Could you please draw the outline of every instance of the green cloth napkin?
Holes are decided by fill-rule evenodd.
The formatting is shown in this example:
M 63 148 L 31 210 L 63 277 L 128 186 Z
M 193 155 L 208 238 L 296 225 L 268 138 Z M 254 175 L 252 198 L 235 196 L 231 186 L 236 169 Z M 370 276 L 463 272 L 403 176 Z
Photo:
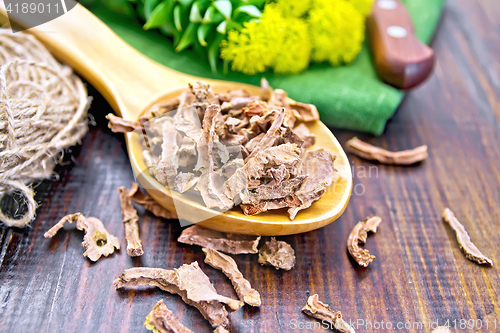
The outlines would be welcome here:
M 384 83 L 377 78 L 369 49 L 366 43 L 355 61 L 349 66 L 332 67 L 327 64 L 314 64 L 305 72 L 291 76 L 276 75 L 271 72 L 251 76 L 231 71 L 225 76 L 221 67 L 218 74 L 212 74 L 207 61 L 192 50 L 176 53 L 170 40 L 156 30 L 144 31 L 139 19 L 114 13 L 95 1 L 88 9 L 92 12 L 129 44 L 150 58 L 173 69 L 189 74 L 207 78 L 230 80 L 259 85 L 261 76 L 266 76 L 272 87 L 286 90 L 290 97 L 299 101 L 316 105 L 320 113 L 322 121 L 330 126 L 367 132 L 377 135 L 382 133 L 389 118 L 393 115 L 404 95 L 403 92 Z M 445 0 L 402 0 L 411 14 L 418 38 L 422 41 L 429 43 L 439 19 Z

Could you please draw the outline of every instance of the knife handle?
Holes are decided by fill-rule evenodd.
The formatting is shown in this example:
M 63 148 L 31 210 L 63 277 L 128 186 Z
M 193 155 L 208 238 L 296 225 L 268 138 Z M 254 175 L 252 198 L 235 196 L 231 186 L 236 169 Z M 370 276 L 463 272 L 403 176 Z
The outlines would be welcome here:
M 410 16 L 402 3 L 398 0 L 375 0 L 371 14 L 367 19 L 367 27 L 371 51 L 374 57 L 375 65 L 377 73 L 386 82 L 400 89 L 407 89 L 412 88 L 423 82 L 432 72 L 434 65 L 434 53 L 432 49 L 418 40 L 415 34 Z

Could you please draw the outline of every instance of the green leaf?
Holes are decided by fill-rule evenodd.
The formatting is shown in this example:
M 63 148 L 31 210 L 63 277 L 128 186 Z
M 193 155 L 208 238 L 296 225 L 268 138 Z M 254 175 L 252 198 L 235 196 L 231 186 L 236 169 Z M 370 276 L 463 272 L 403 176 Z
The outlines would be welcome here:
M 262 9 L 263 9 L 264 6 L 267 0 L 244 0 L 242 1 L 250 5 L 254 5 Z
M 205 47 L 201 46 L 198 40 L 196 39 L 192 46 L 192 47 L 196 53 L 200 56 L 200 59 L 205 59 L 207 58 L 207 54 L 206 54 L 207 49 Z
M 162 33 L 168 36 L 173 36 L 175 31 L 175 30 L 171 22 L 167 22 L 159 28 Z
M 200 5 L 200 1 L 196 1 L 191 8 L 189 20 L 192 22 L 199 23 L 201 22 L 203 18 L 202 18 Z
M 144 14 L 144 5 L 142 3 L 138 3 L 136 7 L 136 11 L 138 16 L 143 20 L 145 21 L 147 20 Z
M 126 0 L 103 0 L 103 4 L 110 9 L 118 13 L 131 15 L 135 12 L 131 4 Z
M 213 26 L 208 24 L 204 25 L 203 24 L 198 27 L 197 34 L 198 40 L 201 45 L 205 47 L 206 46 L 208 45 L 206 41 L 206 39 Z
M 228 23 L 226 27 L 226 31 L 235 30 L 240 30 L 244 28 L 243 24 L 235 21 L 230 20 L 232 21 L 228 21 Z
M 205 13 L 202 23 L 206 24 L 209 23 L 219 23 L 223 21 L 224 20 L 224 16 L 215 8 L 216 7 L 210 6 Z
M 170 21 L 171 16 L 174 3 L 174 0 L 164 0 L 152 11 L 150 16 L 144 25 L 143 29 L 147 30 L 153 28 L 158 28 Z M 146 3 L 144 9 L 146 13 Z
M 216 29 L 220 34 L 226 34 L 226 31 L 227 21 L 224 21 L 218 25 Z
M 213 6 L 226 18 L 224 19 L 230 19 L 232 11 L 232 5 L 230 1 L 228 0 L 218 0 L 213 2 Z
M 174 46 L 178 45 L 179 42 L 182 36 L 182 33 L 177 30 L 174 27 L 173 32 L 173 42 Z
M 258 18 L 262 16 L 262 14 L 261 12 L 256 6 L 252 5 L 247 5 L 245 6 L 239 7 L 235 10 L 234 14 L 243 13 L 248 14 L 249 16 Z
M 203 18 L 203 14 L 206 10 L 208 6 L 211 1 L 209 0 L 196 0 L 191 8 L 190 15 L 190 21 L 198 23 L 202 22 Z
M 198 23 L 190 22 L 187 27 L 175 50 L 177 52 L 179 52 L 183 50 L 192 45 L 196 38 Z
M 173 11 L 173 15 L 175 27 L 177 30 L 177 31 L 181 32 L 183 30 L 182 25 L 181 6 L 179 5 L 175 6 L 175 7 Z
M 177 0 L 184 8 L 188 8 L 194 1 L 195 0 Z
M 211 69 L 214 74 L 217 73 L 217 62 L 219 55 L 220 44 L 224 38 L 226 36 L 222 34 L 217 34 L 216 38 L 215 39 L 209 49 L 208 53 L 208 57 Z
M 161 1 L 162 0 L 145 0 L 144 3 L 144 15 L 148 20 L 151 15 L 151 14 Z M 167 1 L 169 0 L 165 0 Z

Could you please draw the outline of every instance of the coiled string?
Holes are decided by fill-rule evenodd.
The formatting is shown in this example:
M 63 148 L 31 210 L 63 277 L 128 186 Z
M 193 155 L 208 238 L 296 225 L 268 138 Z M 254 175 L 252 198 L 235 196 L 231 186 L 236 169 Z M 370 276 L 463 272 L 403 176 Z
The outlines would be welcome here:
M 34 192 L 30 185 L 33 181 L 50 177 L 56 164 L 61 160 L 64 149 L 77 144 L 87 131 L 87 111 L 90 101 L 83 83 L 68 66 L 62 65 L 31 35 L 20 32 L 14 34 L 9 30 L 0 28 L 0 200 L 6 194 L 16 191 L 24 196 L 27 206 L 27 212 L 21 219 L 13 219 L 0 210 L 0 221 L 8 226 L 23 227 L 35 218 L 37 204 L 34 198 Z

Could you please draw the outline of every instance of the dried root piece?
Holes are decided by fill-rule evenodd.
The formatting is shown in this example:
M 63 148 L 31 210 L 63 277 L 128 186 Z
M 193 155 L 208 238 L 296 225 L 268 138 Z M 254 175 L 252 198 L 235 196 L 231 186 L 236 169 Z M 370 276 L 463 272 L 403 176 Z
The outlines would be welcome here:
M 118 238 L 108 233 L 103 224 L 100 220 L 94 217 L 85 217 L 80 213 L 74 213 L 76 214 L 71 214 L 64 217 L 55 225 L 44 234 L 44 238 L 52 238 L 64 225 L 67 222 L 71 223 L 76 222 L 76 226 L 78 230 L 85 230 L 85 235 L 82 244 L 86 249 L 84 255 L 94 262 L 98 260 L 102 255 L 107 256 L 113 253 L 115 248 L 119 250 L 120 246 Z
M 350 234 L 348 238 L 347 245 L 348 250 L 350 254 L 353 258 L 360 266 L 367 267 L 369 263 L 373 261 L 376 257 L 370 254 L 368 250 L 360 248 L 359 245 L 365 243 L 368 235 L 369 231 L 376 233 L 378 227 L 382 220 L 377 216 L 373 216 L 375 217 L 368 218 L 363 222 L 358 222 L 353 229 Z
M 271 241 L 266 242 L 264 246 L 259 250 L 259 257 L 258 262 L 262 265 L 269 265 L 273 266 L 277 269 L 291 270 L 294 266 L 296 261 L 294 251 L 290 244 L 283 241 L 277 241 L 275 237 L 271 237 Z
M 447 222 L 456 233 L 457 238 L 460 248 L 465 252 L 466 258 L 479 264 L 486 264 L 493 267 L 492 261 L 481 253 L 479 249 L 472 243 L 468 234 L 464 227 L 457 219 L 452 211 L 447 207 L 443 212 L 442 216 L 445 222 Z
M 119 278 L 114 281 L 115 288 L 130 287 L 144 285 L 149 285 L 154 286 L 171 293 L 180 295 L 184 302 L 197 308 L 213 327 L 228 325 L 228 313 L 224 305 L 227 305 L 230 310 L 234 311 L 240 308 L 243 304 L 243 302 L 219 295 L 210 281 L 208 277 L 200 268 L 196 261 L 188 265 L 186 264 L 177 269 L 172 270 L 168 270 L 157 268 L 133 268 L 125 270 Z
M 188 84 L 192 94 L 196 97 L 196 102 L 201 104 L 205 103 L 209 105 L 212 104 L 219 103 L 219 101 L 217 97 L 216 97 L 209 84 L 205 84 L 203 81 L 199 81 L 194 84 Z
M 191 245 L 196 245 L 232 254 L 255 254 L 259 252 L 257 248 L 261 237 L 259 236 L 241 235 L 224 233 L 212 230 L 195 225 L 194 225 L 183 230 L 178 240 L 178 242 Z
M 241 272 L 240 272 L 234 259 L 227 255 L 223 254 L 216 250 L 208 248 L 204 248 L 202 249 L 206 256 L 204 261 L 214 268 L 220 270 L 230 279 L 237 294 L 240 300 L 252 306 L 260 307 L 261 303 L 260 294 L 256 290 L 252 288 L 249 281 L 244 278 Z
M 362 141 L 355 137 L 346 142 L 347 150 L 358 156 L 368 160 L 376 160 L 383 164 L 404 165 L 410 165 L 425 160 L 428 156 L 427 149 L 428 151 L 427 145 L 423 145 L 410 150 L 406 150 L 397 152 L 391 152 L 379 147 L 374 146 Z
M 242 114 L 247 117 L 250 118 L 253 116 L 258 116 L 262 115 L 266 110 L 267 112 L 267 103 L 260 100 L 256 100 L 254 101 L 249 103 L 241 109 Z
M 307 151 L 303 156 L 298 168 L 301 175 L 307 177 L 300 187 L 295 193 L 295 196 L 300 200 L 301 205 L 289 208 L 288 212 L 292 221 L 293 221 L 299 211 L 310 207 L 314 201 L 319 200 L 333 181 L 334 176 L 337 171 L 335 170 L 334 165 L 335 157 L 328 151 L 324 149 L 319 149 L 314 151 Z
M 175 127 L 174 119 L 166 117 L 162 125 L 162 133 L 163 141 L 161 145 L 162 151 L 160 161 L 156 170 L 155 171 L 155 175 L 158 181 L 163 184 L 168 184 L 168 180 L 173 180 L 177 174 L 177 170 L 179 166 L 179 147 L 177 143 L 177 138 L 179 133 Z
M 227 197 L 224 192 L 224 179 L 215 170 L 215 160 L 213 147 L 221 147 L 220 152 L 223 152 L 224 157 L 221 161 L 225 163 L 229 158 L 229 154 L 226 147 L 220 144 L 219 139 L 216 133 L 216 118 L 220 113 L 220 106 L 216 105 L 211 105 L 206 109 L 203 121 L 203 134 L 198 143 L 198 148 L 199 152 L 198 159 L 198 166 L 203 169 L 202 173 L 197 183 L 195 188 L 201 195 L 205 204 L 208 208 L 212 208 L 216 207 L 223 210 L 227 210 L 233 207 L 234 203 L 233 200 Z
M 308 315 L 317 319 L 331 323 L 337 330 L 343 333 L 355 333 L 354 329 L 346 322 L 342 319 L 342 315 L 340 311 L 333 312 L 328 305 L 320 301 L 319 301 L 317 293 L 309 297 L 305 307 L 301 310 Z
M 114 115 L 110 112 L 106 117 L 107 120 L 108 118 L 108 127 L 115 133 L 126 133 L 134 131 L 134 130 L 140 126 L 140 124 L 138 123 L 129 121 L 122 118 Z
M 137 212 L 132 204 L 131 196 L 131 192 L 124 187 L 119 187 L 118 192 L 120 196 L 122 214 L 123 216 L 123 222 L 125 230 L 125 235 L 127 246 L 127 254 L 134 257 L 143 255 L 143 250 L 141 241 L 139 236 L 138 217 Z
M 265 101 L 269 104 L 273 106 L 279 106 L 284 107 L 293 111 L 297 118 L 304 121 L 313 121 L 319 119 L 319 114 L 317 109 L 314 105 L 310 104 L 299 103 L 288 97 L 286 92 L 280 89 L 273 90 L 266 79 L 262 77 L 261 82 L 261 91 L 260 98 Z
M 271 182 L 266 185 L 261 185 L 252 191 L 247 191 L 243 192 L 240 196 L 242 200 L 242 204 L 252 205 L 256 206 L 260 203 L 272 200 L 280 199 L 288 197 L 293 197 L 296 190 L 304 181 L 307 177 L 307 175 L 300 175 L 293 178 L 278 182 Z
M 432 333 L 451 333 L 451 331 L 448 327 L 442 326 L 440 326 L 438 327 L 431 332 Z
M 286 208 L 299 207 L 302 203 L 299 198 L 293 195 L 287 197 L 266 201 L 261 201 L 258 205 L 253 205 L 241 204 L 240 206 L 242 210 L 245 215 L 253 215 L 264 212 L 277 209 Z
M 144 324 L 147 329 L 152 331 L 156 333 L 192 333 L 192 331 L 182 325 L 170 310 L 166 306 L 163 302 L 163 300 L 159 300 L 148 315 Z
M 263 150 L 273 147 L 276 141 L 279 137 L 279 130 L 283 123 L 286 113 L 284 109 L 279 110 L 281 111 L 277 111 L 277 115 L 274 119 L 269 129 L 265 133 L 265 134 L 254 148 L 249 156 L 245 159 L 245 163 L 246 162 Z
M 140 117 L 139 122 L 144 123 L 154 118 L 164 114 L 171 111 L 175 110 L 179 107 L 180 99 L 177 97 L 172 99 L 155 104 L 148 109 L 144 114 L 144 115 Z
M 316 140 L 316 136 L 310 132 L 307 126 L 303 123 L 301 123 L 293 129 L 293 133 L 297 135 L 301 139 L 305 142 L 302 144 L 301 148 L 307 148 L 315 144 Z
M 250 188 L 254 188 L 262 184 L 261 183 L 260 179 L 266 176 L 266 168 L 273 167 L 278 167 L 283 165 L 287 168 L 292 168 L 299 162 L 301 153 L 300 149 L 294 144 L 287 143 L 282 145 L 269 148 L 259 152 L 256 156 L 247 161 L 243 167 L 236 170 L 236 171 L 225 183 L 227 195 L 229 197 L 234 198 L 242 192 Z
M 311 104 L 306 104 L 295 101 L 287 97 L 286 99 L 285 97 L 285 102 L 287 103 L 289 108 L 293 110 L 298 114 L 297 118 L 303 121 L 312 121 L 319 120 L 319 113 L 315 105 Z
M 160 217 L 167 219 L 178 219 L 176 212 L 171 212 L 159 204 L 151 197 L 145 193 L 139 190 L 139 187 L 137 183 L 132 183 L 132 188 L 128 191 L 132 201 L 142 206 L 147 210 L 154 214 L 155 216 Z
M 193 173 L 188 172 L 184 173 L 185 172 L 179 172 L 179 173 L 176 177 L 174 183 L 174 189 L 179 192 L 183 193 L 187 191 L 193 187 L 198 182 L 199 178 L 200 177 L 196 177 Z

